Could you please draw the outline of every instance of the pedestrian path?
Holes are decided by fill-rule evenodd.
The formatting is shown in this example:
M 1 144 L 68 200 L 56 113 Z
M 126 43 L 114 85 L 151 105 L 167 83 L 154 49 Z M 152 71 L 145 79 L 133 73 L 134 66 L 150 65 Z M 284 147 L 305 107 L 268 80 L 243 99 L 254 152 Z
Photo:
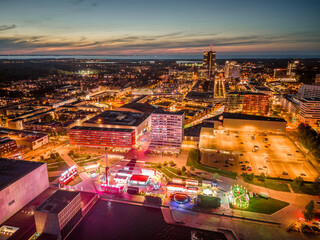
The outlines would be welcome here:
M 292 188 L 291 184 L 287 183 L 289 189 L 291 193 L 295 193 L 294 192 Z

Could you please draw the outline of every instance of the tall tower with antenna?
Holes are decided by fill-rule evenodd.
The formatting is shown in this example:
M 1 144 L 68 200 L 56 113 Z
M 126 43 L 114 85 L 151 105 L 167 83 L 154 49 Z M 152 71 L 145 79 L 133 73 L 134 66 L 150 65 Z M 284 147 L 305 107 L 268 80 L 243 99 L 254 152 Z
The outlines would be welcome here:
M 207 70 L 208 75 L 208 80 L 214 81 L 216 66 L 216 52 L 214 51 L 213 50 L 212 44 L 211 43 L 210 50 L 211 51 L 204 52 L 203 61 L 203 65 Z

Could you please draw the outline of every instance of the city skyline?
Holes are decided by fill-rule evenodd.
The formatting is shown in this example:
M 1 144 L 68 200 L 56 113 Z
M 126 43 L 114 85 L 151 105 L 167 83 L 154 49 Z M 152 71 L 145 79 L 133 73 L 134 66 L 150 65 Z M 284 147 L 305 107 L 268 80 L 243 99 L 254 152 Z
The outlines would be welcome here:
M 164 1 L 158 2 L 136 1 L 114 1 L 80 0 L 45 2 L 36 0 L 27 2 L 18 0 L 14 1 L 3 0 L 0 4 L 0 55 L 31 55 L 35 54 L 60 55 L 133 55 L 137 54 L 148 55 L 160 54 L 169 55 L 194 55 L 208 50 L 211 43 L 220 56 L 227 55 L 306 55 L 315 56 L 320 55 L 320 33 L 318 23 L 320 18 L 317 14 L 320 5 L 319 1 L 273 1 L 263 2 L 247 0 L 242 2 L 232 1 L 225 3 L 218 1 Z

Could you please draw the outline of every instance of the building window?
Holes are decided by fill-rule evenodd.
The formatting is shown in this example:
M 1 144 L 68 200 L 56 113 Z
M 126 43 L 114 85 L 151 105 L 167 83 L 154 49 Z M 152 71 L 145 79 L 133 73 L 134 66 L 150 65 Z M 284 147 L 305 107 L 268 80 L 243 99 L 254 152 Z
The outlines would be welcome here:
M 9 202 L 8 205 L 11 206 L 14 202 L 15 204 L 15 200 L 13 200 Z

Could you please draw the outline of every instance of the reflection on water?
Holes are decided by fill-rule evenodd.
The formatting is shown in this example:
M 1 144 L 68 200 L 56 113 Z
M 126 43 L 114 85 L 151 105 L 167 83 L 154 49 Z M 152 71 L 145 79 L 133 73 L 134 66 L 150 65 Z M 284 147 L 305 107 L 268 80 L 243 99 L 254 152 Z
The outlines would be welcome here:
M 146 239 L 155 240 L 162 240 L 169 239 L 176 240 L 201 239 L 224 240 L 226 239 L 223 234 L 206 231 L 193 230 L 193 229 L 181 226 L 177 226 L 166 224 L 163 217 L 160 209 L 142 207 L 119 203 L 109 202 L 99 200 L 76 228 L 72 232 L 67 239 L 69 240 L 74 239 L 92 239 L 96 240 L 103 239 L 109 240 L 116 239 L 134 240 L 137 239 L 142 240 Z

